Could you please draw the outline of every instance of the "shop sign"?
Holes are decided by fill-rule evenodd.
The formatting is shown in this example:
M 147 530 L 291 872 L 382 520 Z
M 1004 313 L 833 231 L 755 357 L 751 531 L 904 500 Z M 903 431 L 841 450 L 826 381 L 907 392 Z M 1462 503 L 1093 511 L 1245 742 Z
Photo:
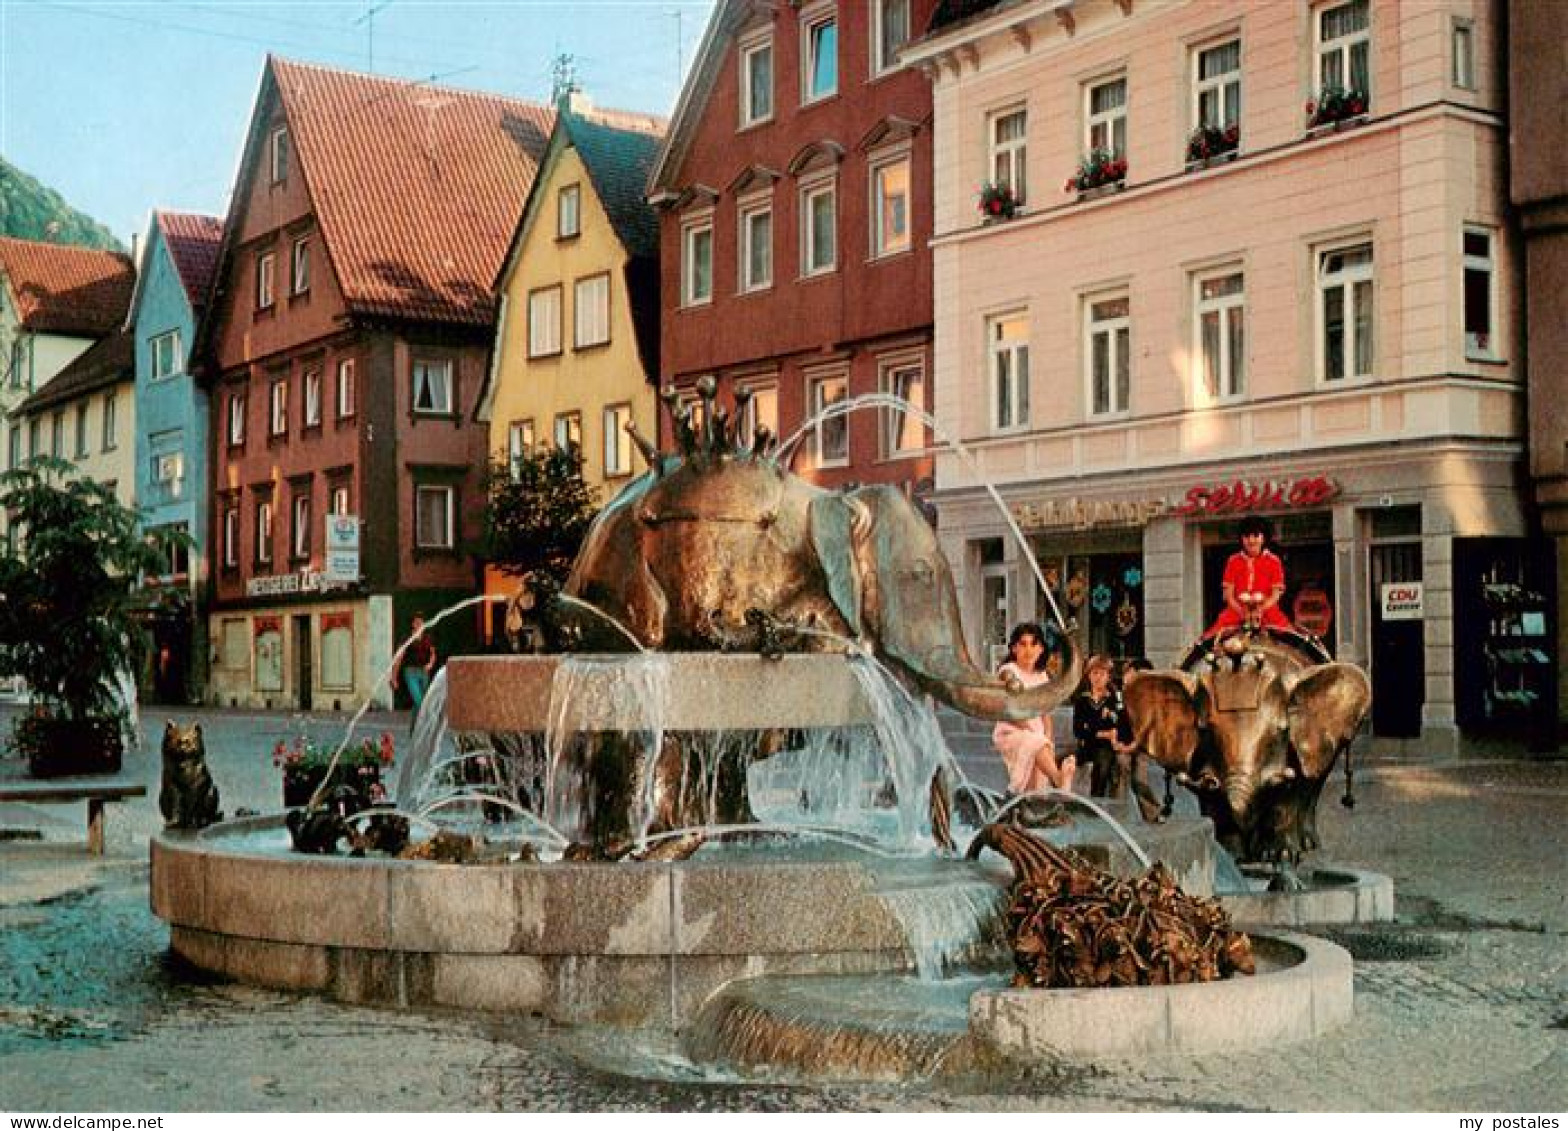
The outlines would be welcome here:
M 1291 618 L 1299 628 L 1319 638 L 1326 638 L 1333 623 L 1333 607 L 1327 593 L 1317 585 L 1303 586 L 1292 602 Z
M 1423 603 L 1423 582 L 1394 582 L 1381 584 L 1381 616 L 1384 621 L 1422 620 L 1424 616 Z
M 1139 527 L 1165 513 L 1167 506 L 1165 499 L 1124 500 L 1088 500 L 1069 498 L 1065 499 L 1047 499 L 1039 503 L 1025 503 L 1014 505 L 1014 514 L 1021 527 L 1027 530 L 1062 528 L 1082 530 L 1103 526 Z
M 1177 516 L 1201 516 L 1208 517 L 1268 510 L 1317 507 L 1339 495 L 1339 484 L 1323 475 L 1289 480 L 1236 481 L 1229 484 L 1203 484 L 1190 487 L 1183 500 L 1171 510 Z
M 320 572 L 309 569 L 294 573 L 253 577 L 247 581 L 246 591 L 247 597 L 265 597 L 320 592 L 323 587 L 323 576 Z

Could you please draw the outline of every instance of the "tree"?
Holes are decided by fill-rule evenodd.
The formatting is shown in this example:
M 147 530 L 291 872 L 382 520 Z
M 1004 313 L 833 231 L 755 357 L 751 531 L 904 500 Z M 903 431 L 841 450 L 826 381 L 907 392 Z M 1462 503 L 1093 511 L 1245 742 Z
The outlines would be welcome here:
M 564 583 L 597 509 L 597 492 L 582 480 L 582 458 L 575 449 L 539 448 L 510 460 L 498 459 L 488 468 L 487 503 L 483 556 L 495 568 L 514 576 L 545 575 Z

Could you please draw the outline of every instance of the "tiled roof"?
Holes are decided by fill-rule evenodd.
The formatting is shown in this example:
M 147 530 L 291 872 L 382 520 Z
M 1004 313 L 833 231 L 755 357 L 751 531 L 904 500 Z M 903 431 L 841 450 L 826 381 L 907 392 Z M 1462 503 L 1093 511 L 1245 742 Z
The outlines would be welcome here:
M 495 308 L 490 286 L 504 257 L 553 124 L 552 108 L 498 96 L 334 70 L 272 58 L 269 62 L 289 123 L 293 152 L 297 155 L 336 275 L 349 308 L 362 314 L 486 325 L 492 321 Z
M 155 221 L 161 230 L 172 261 L 186 291 L 191 307 L 198 310 L 205 306 L 218 259 L 223 229 L 223 219 L 213 216 L 159 210 L 155 214 Z
M 34 332 L 99 337 L 117 329 L 124 323 L 134 283 L 134 271 L 131 261 L 123 254 L 95 249 L 0 237 L 0 268 L 22 326 Z
M 100 340 L 70 363 L 50 380 L 17 405 L 13 411 L 15 415 L 28 415 L 40 412 L 121 382 L 134 380 L 134 336 L 130 331 L 122 329 Z
M 565 113 L 567 131 L 589 173 L 594 188 L 623 246 L 634 256 L 659 257 L 659 229 L 657 213 L 645 202 L 646 183 L 663 141 L 663 121 L 650 119 L 644 128 L 622 128 L 602 120 L 597 114 Z

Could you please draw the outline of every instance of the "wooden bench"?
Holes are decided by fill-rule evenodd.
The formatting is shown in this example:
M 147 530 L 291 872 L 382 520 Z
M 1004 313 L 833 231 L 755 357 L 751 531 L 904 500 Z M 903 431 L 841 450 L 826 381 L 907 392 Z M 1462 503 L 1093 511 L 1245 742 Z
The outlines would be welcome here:
M 104 807 L 106 802 L 146 796 L 147 787 L 126 777 L 80 777 L 55 779 L 0 780 L 0 802 L 13 802 L 43 804 L 87 800 L 87 849 L 90 854 L 101 855 L 105 852 L 104 823 Z

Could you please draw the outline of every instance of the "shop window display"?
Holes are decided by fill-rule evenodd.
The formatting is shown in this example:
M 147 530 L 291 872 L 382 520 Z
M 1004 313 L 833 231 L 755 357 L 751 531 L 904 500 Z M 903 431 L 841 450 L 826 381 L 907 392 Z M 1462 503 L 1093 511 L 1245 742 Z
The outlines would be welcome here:
M 1530 547 L 1523 538 L 1455 539 L 1454 562 L 1456 629 L 1456 701 L 1461 728 L 1520 734 L 1535 728 L 1548 731 L 1557 714 L 1555 665 L 1552 642 L 1555 637 L 1554 612 L 1550 580 L 1554 573 L 1549 547 Z
M 1046 582 L 1061 613 L 1079 625 L 1079 643 L 1087 653 L 1101 653 L 1120 663 L 1144 656 L 1144 570 L 1140 553 L 1117 552 L 1062 555 L 1045 552 L 1037 554 Z M 1042 596 L 1042 609 L 1050 608 Z

